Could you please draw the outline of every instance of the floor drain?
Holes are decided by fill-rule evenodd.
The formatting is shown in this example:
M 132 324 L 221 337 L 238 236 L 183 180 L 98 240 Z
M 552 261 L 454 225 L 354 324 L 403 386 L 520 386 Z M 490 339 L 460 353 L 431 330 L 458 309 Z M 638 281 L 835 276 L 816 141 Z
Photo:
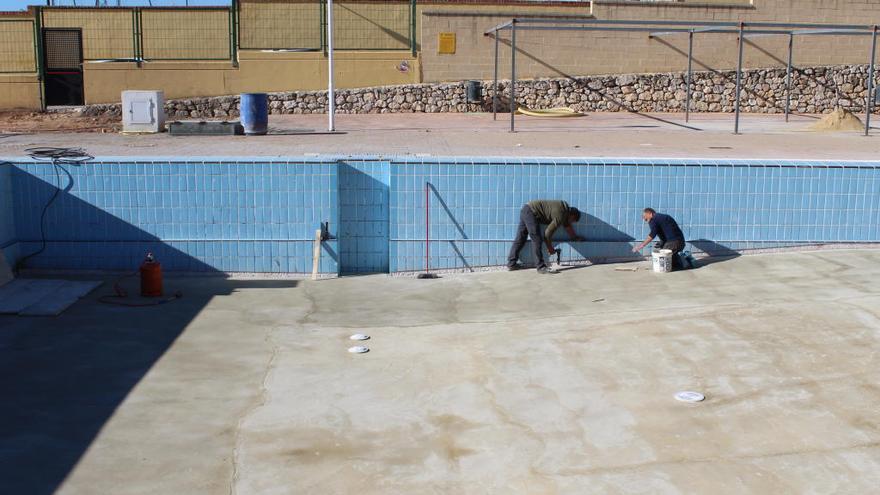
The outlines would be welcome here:
M 353 346 L 348 349 L 349 354 L 350 353 L 364 353 L 369 352 L 369 348 L 365 346 Z
M 369 335 L 361 334 L 356 334 L 349 336 L 350 340 L 358 341 L 362 341 L 369 340 L 370 336 Z
M 699 392 L 689 391 L 682 391 L 675 394 L 675 399 L 682 402 L 693 403 L 701 402 L 705 400 L 705 396 Z

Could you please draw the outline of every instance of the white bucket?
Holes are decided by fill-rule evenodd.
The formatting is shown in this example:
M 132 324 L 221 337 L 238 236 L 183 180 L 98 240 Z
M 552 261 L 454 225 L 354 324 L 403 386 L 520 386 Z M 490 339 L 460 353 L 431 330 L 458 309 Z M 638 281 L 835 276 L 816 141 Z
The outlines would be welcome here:
M 659 273 L 666 273 L 672 271 L 672 260 L 673 252 L 668 249 L 663 249 L 652 252 L 653 271 Z

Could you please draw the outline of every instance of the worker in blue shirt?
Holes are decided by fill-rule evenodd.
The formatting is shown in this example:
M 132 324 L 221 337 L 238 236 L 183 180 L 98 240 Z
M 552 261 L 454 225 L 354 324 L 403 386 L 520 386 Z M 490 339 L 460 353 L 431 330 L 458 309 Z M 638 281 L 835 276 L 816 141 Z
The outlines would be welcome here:
M 658 248 L 671 250 L 673 254 L 672 258 L 673 264 L 673 268 L 682 268 L 682 266 L 679 254 L 685 248 L 685 239 L 681 229 L 673 217 L 667 214 L 657 213 L 653 208 L 644 208 L 642 216 L 643 220 L 649 224 L 650 232 L 646 239 L 641 243 L 633 248 L 634 253 L 640 251 L 656 237 L 659 237 Z

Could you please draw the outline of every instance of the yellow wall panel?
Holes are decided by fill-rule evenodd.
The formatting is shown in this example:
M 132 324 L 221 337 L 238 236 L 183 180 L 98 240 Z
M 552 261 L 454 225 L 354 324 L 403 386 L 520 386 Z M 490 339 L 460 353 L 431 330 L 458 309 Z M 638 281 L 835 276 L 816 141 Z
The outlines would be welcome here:
M 143 34 L 143 57 L 148 60 L 217 60 L 230 58 L 230 20 L 228 10 L 199 10 L 143 9 L 141 13 L 141 30 Z
M 34 41 L 34 31 L 33 22 L 29 20 L 0 20 L 0 73 L 36 72 Z

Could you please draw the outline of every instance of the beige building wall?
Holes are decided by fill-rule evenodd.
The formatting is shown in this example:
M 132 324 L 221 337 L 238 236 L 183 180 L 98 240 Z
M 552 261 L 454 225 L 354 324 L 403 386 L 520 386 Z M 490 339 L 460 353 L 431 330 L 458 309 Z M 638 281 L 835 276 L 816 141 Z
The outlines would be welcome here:
M 484 30 L 515 17 L 579 16 L 613 19 L 716 21 L 775 21 L 825 23 L 880 23 L 880 0 L 693 0 L 661 2 L 602 0 L 575 2 L 534 2 L 523 0 L 506 0 L 502 5 L 488 0 L 421 0 L 417 6 L 415 33 L 418 56 L 411 55 L 409 4 L 362 0 L 336 0 L 337 85 L 341 88 L 492 78 L 494 39 L 483 35 Z M 327 84 L 326 59 L 321 51 L 321 10 L 314 0 L 242 0 L 238 25 L 241 45 L 237 67 L 229 59 L 229 15 L 222 11 L 144 10 L 141 30 L 146 58 L 182 58 L 225 59 L 213 61 L 149 61 L 140 65 L 126 62 L 96 63 L 87 61 L 84 66 L 86 103 L 116 102 L 124 89 L 162 89 L 168 98 L 224 95 L 248 91 L 322 90 Z M 518 77 L 525 78 L 620 73 L 682 71 L 686 66 L 687 38 L 682 35 L 650 39 L 646 33 L 520 32 L 518 36 Z M 132 35 L 136 18 L 130 9 L 46 9 L 43 19 L 46 27 L 82 27 L 86 59 L 129 58 L 136 52 Z M 795 42 L 795 65 L 863 64 L 868 60 L 868 39 L 849 37 L 803 37 Z M 736 65 L 736 35 L 697 34 L 695 44 L 695 69 L 731 69 Z M 0 73 L 0 108 L 40 108 L 40 88 L 35 73 Z M 748 39 L 744 64 L 749 68 L 784 66 L 787 50 L 786 37 Z M 16 69 L 33 62 L 32 52 L 20 47 L 18 33 L 0 31 L 1 49 L 15 51 L 0 63 Z M 506 32 L 502 38 L 500 78 L 510 77 L 510 50 Z M 438 54 L 439 33 L 455 33 L 455 54 Z M 270 49 L 307 49 L 302 52 L 279 51 Z
M 327 59 L 319 52 L 293 53 L 268 53 L 255 50 L 239 52 L 240 61 L 238 69 L 229 62 L 149 62 L 139 68 L 133 63 L 96 64 L 85 63 L 85 101 L 90 104 L 119 102 L 121 91 L 139 89 L 164 90 L 166 99 L 237 94 L 243 92 L 275 92 L 325 89 L 327 84 Z M 336 57 L 336 83 L 338 88 L 353 88 L 418 82 L 419 60 L 411 56 L 411 52 L 337 52 Z M 409 70 L 401 71 L 402 64 Z
M 604 74 L 682 71 L 686 69 L 687 53 L 687 35 L 674 35 L 651 39 L 646 33 L 535 31 L 519 31 L 517 35 L 517 78 L 551 77 Z M 705 21 L 760 21 L 869 24 L 880 23 L 880 2 L 861 0 L 767 0 L 676 2 L 638 2 L 597 0 L 584 13 L 599 19 Z M 494 38 L 483 36 L 484 30 L 511 19 L 511 14 L 478 16 L 468 7 L 460 6 L 453 9 L 425 9 L 421 21 L 423 79 L 427 82 L 450 81 L 469 79 L 491 79 L 493 72 Z M 868 63 L 870 38 L 815 36 L 798 38 L 795 42 L 795 65 L 823 65 Z M 696 34 L 695 38 L 694 70 L 732 69 L 736 67 L 737 47 L 736 35 Z M 784 66 L 787 56 L 787 37 L 749 38 L 744 51 L 744 65 L 748 68 Z M 438 55 L 438 37 L 441 32 L 456 33 L 457 49 L 454 55 Z M 508 78 L 510 74 L 509 31 L 501 34 L 501 65 L 499 77 Z M 535 15 L 530 9 L 517 8 L 514 15 L 524 17 Z
M 26 13 L 10 13 L 0 15 L 0 109 L 37 109 L 41 108 L 40 91 L 36 73 L 36 52 L 34 46 L 34 22 L 32 17 Z
M 39 110 L 41 107 L 41 84 L 38 80 L 36 74 L 0 74 L 0 110 L 16 109 L 33 110 Z

